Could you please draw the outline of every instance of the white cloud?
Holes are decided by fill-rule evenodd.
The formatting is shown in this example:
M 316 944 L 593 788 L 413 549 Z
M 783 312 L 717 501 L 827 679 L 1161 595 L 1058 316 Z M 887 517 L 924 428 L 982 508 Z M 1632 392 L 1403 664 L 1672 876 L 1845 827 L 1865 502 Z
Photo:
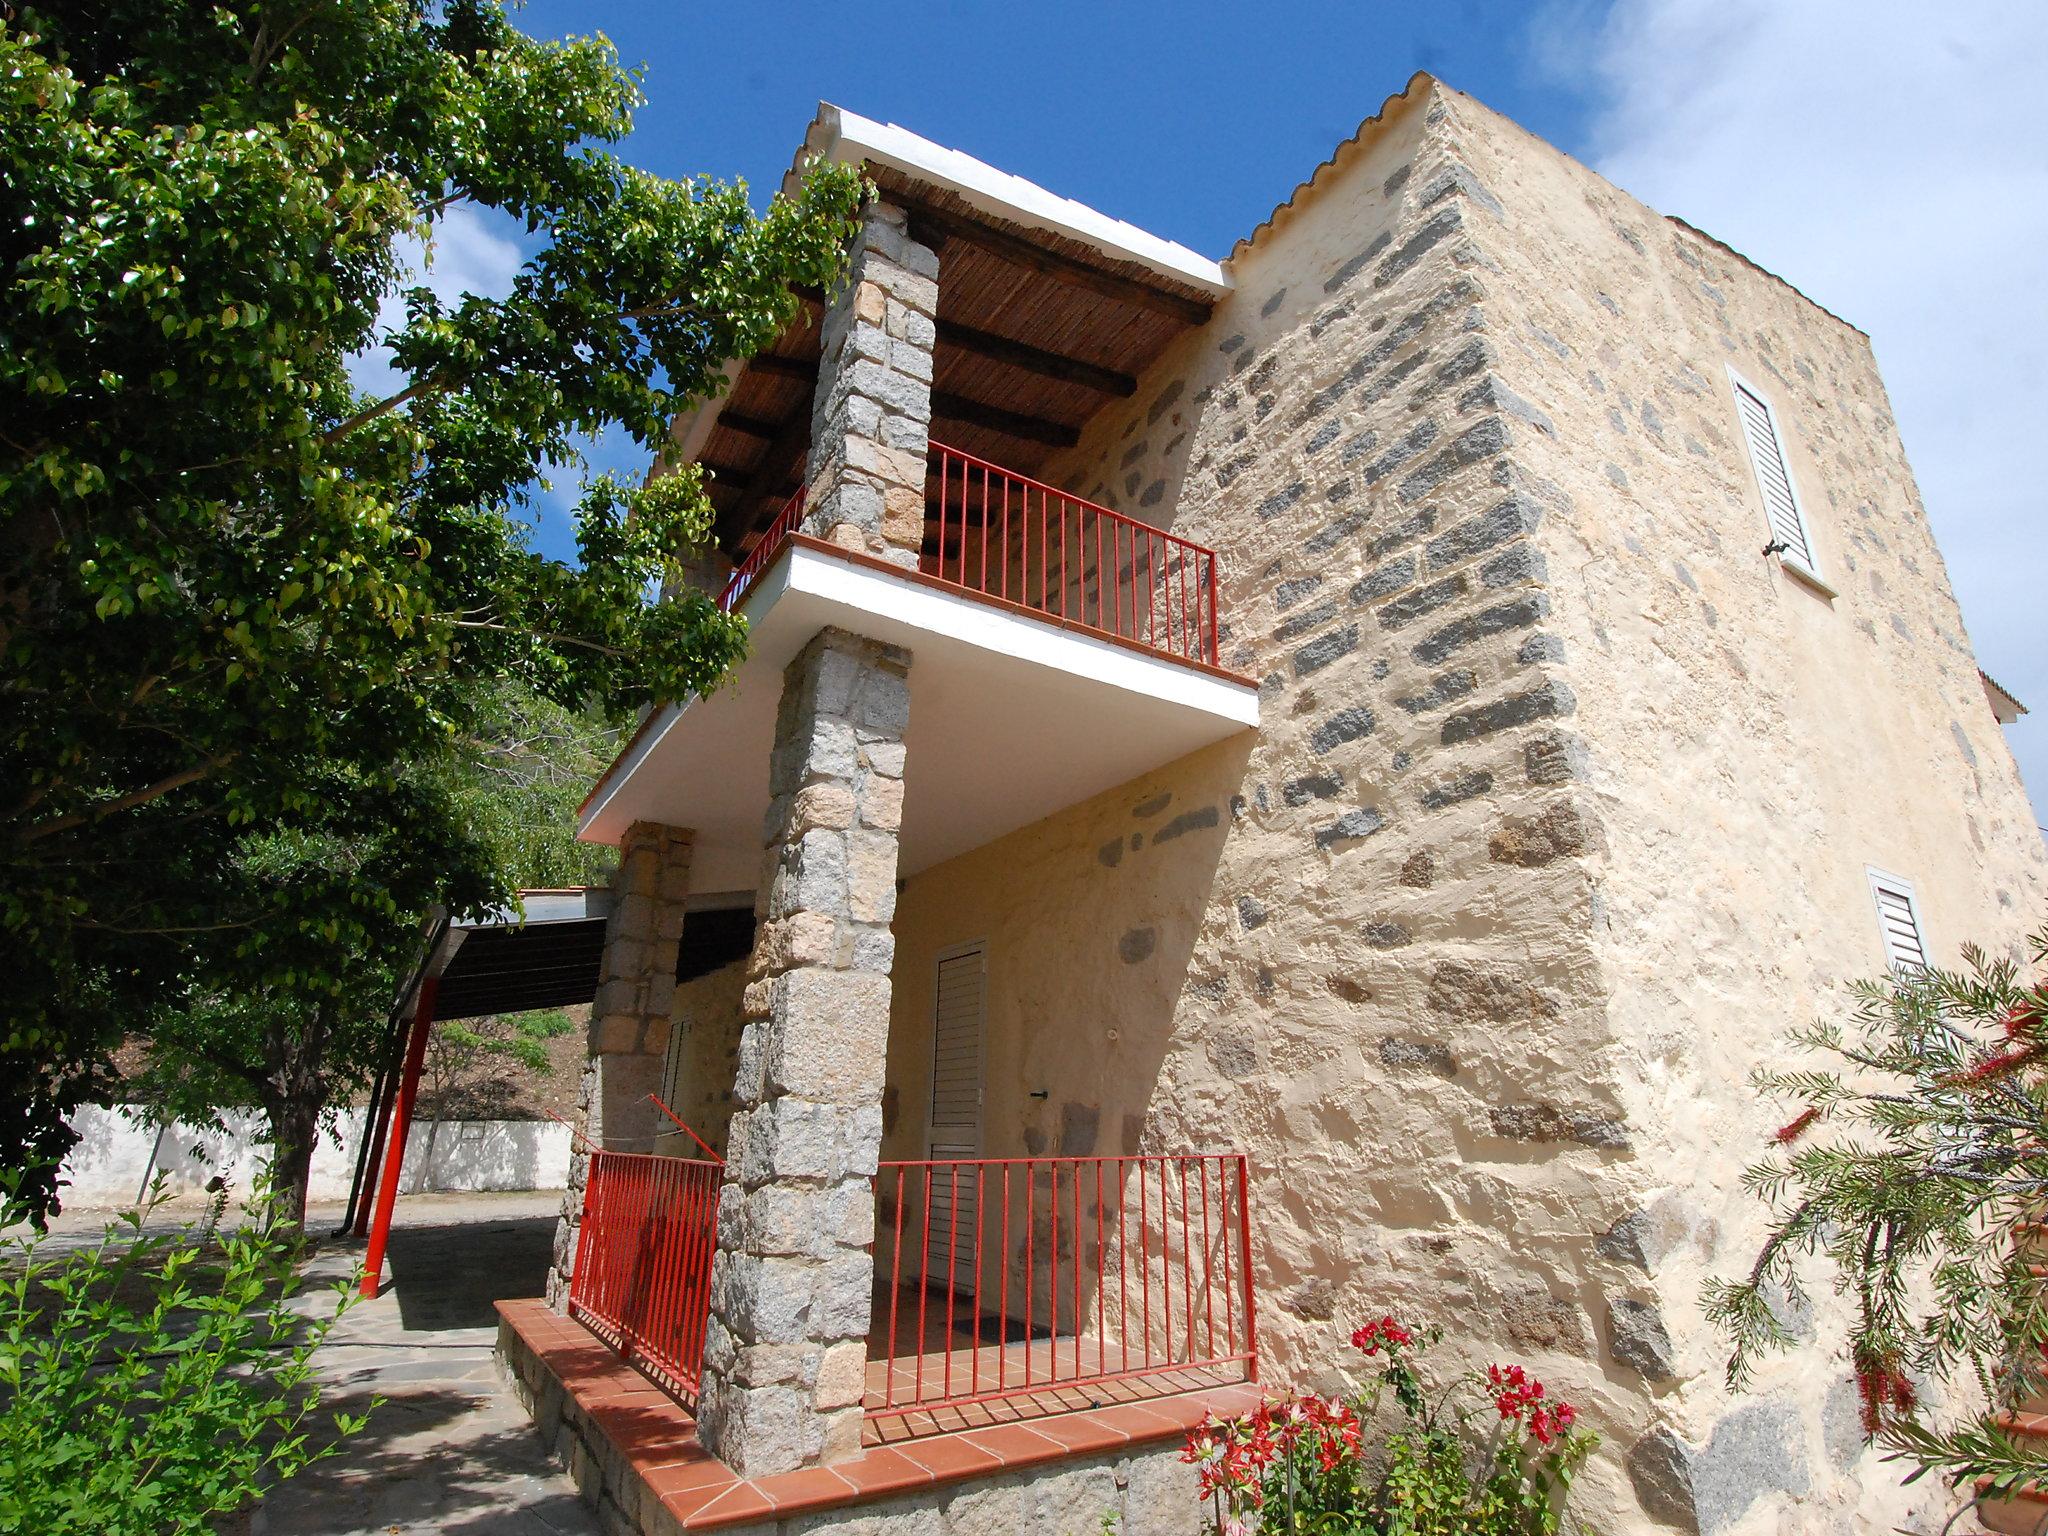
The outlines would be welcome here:
M 426 286 L 445 302 L 454 303 L 466 292 L 494 298 L 506 297 L 527 254 L 518 237 L 524 232 L 509 215 L 455 203 L 436 225 L 431 250 L 410 237 L 399 244 L 400 260 L 409 275 L 401 278 L 401 287 Z M 350 375 L 358 390 L 381 397 L 402 387 L 402 381 L 391 366 L 389 349 L 379 344 L 351 359 Z M 378 334 L 402 326 L 406 315 L 402 299 L 396 292 L 385 297 L 378 316 Z
M 2048 431 L 2048 136 L 2039 113 L 2048 77 L 2048 6 L 2033 0 L 1615 0 L 1605 19 L 1588 28 L 1583 8 L 1552 11 L 1540 43 L 1549 66 L 1576 66 L 1595 103 L 1588 158 L 1598 170 L 1653 207 L 1681 216 L 1731 245 L 1870 334 L 1981 665 L 2037 710 L 2008 732 L 2046 823 L 2048 816 L 2048 483 L 2038 446 Z

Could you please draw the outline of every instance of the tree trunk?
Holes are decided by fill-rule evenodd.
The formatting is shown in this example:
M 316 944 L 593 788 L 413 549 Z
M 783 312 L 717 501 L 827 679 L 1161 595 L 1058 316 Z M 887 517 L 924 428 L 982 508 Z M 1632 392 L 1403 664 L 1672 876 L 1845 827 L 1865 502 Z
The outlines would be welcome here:
M 273 1192 L 276 1200 L 275 1219 L 280 1224 L 304 1227 L 310 1182 L 311 1161 L 317 1144 L 322 1103 L 294 1099 L 276 1101 L 265 1106 L 273 1150 Z
M 332 1030 L 333 1002 L 322 999 L 296 1035 L 288 1028 L 280 1029 L 267 1043 L 270 1091 L 264 1096 L 273 1152 L 272 1176 L 276 1200 L 275 1221 L 303 1228 L 309 1191 L 311 1163 L 327 1098 L 326 1049 Z

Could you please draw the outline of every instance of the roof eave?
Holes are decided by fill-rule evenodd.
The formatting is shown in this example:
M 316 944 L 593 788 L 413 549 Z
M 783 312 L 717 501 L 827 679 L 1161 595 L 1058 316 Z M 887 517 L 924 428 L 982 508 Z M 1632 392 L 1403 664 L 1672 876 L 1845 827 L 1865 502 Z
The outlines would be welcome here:
M 1127 262 L 1221 299 L 1235 286 L 1220 264 L 1189 249 L 989 165 L 965 153 L 938 144 L 897 125 L 877 122 L 823 101 L 783 186 L 785 193 L 793 191 L 805 165 L 814 159 L 847 164 L 868 163 L 893 169 L 913 179 L 953 193 L 983 213 L 1021 227 L 1042 230 L 1087 244 L 1109 259 Z

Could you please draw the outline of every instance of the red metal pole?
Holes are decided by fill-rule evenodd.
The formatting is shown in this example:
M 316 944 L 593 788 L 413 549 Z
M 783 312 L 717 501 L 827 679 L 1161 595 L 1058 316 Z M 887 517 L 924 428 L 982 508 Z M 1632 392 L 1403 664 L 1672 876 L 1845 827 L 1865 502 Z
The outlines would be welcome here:
M 1251 1251 L 1248 1194 L 1248 1158 L 1240 1154 L 1237 1160 L 1240 1231 L 1242 1254 L 1248 1376 L 1253 1383 L 1259 1380 L 1256 1334 L 1253 1267 Z
M 1207 559 L 1208 619 L 1205 635 L 1206 658 L 1211 665 L 1220 665 L 1219 650 L 1219 618 L 1217 600 L 1216 558 L 1212 552 Z
M 363 1192 L 368 1195 L 376 1189 L 381 1175 L 382 1159 L 396 1093 L 387 1093 L 381 1105 L 374 1125 L 366 1125 L 366 1133 L 372 1137 L 363 1182 Z M 366 1235 L 374 1199 L 360 1199 L 352 1232 L 353 1237 L 361 1238 Z
M 392 1126 L 383 1163 L 361 1281 L 361 1294 L 372 1298 L 377 1295 L 426 1047 L 432 1023 L 439 978 L 429 976 L 421 981 L 415 1016 L 398 1091 L 394 1101 Z

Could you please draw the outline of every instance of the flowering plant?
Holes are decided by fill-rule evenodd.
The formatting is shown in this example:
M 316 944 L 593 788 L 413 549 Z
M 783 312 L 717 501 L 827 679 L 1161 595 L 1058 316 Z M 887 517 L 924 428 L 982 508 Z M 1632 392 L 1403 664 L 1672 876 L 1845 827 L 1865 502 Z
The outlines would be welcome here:
M 1566 1491 L 1598 1437 L 1576 1427 L 1577 1411 L 1514 1363 L 1461 1374 L 1440 1385 L 1426 1375 L 1417 1357 L 1442 1337 L 1439 1328 L 1411 1329 L 1386 1316 L 1358 1327 L 1350 1342 L 1379 1369 L 1355 1398 L 1269 1397 L 1250 1415 L 1230 1420 L 1207 1419 L 1191 1434 L 1181 1459 L 1196 1466 L 1199 1494 L 1211 1507 L 1218 1536 L 1308 1533 L 1331 1536 L 1548 1536 L 1561 1528 Z M 1384 1433 L 1369 1436 L 1389 1398 L 1396 1411 Z

